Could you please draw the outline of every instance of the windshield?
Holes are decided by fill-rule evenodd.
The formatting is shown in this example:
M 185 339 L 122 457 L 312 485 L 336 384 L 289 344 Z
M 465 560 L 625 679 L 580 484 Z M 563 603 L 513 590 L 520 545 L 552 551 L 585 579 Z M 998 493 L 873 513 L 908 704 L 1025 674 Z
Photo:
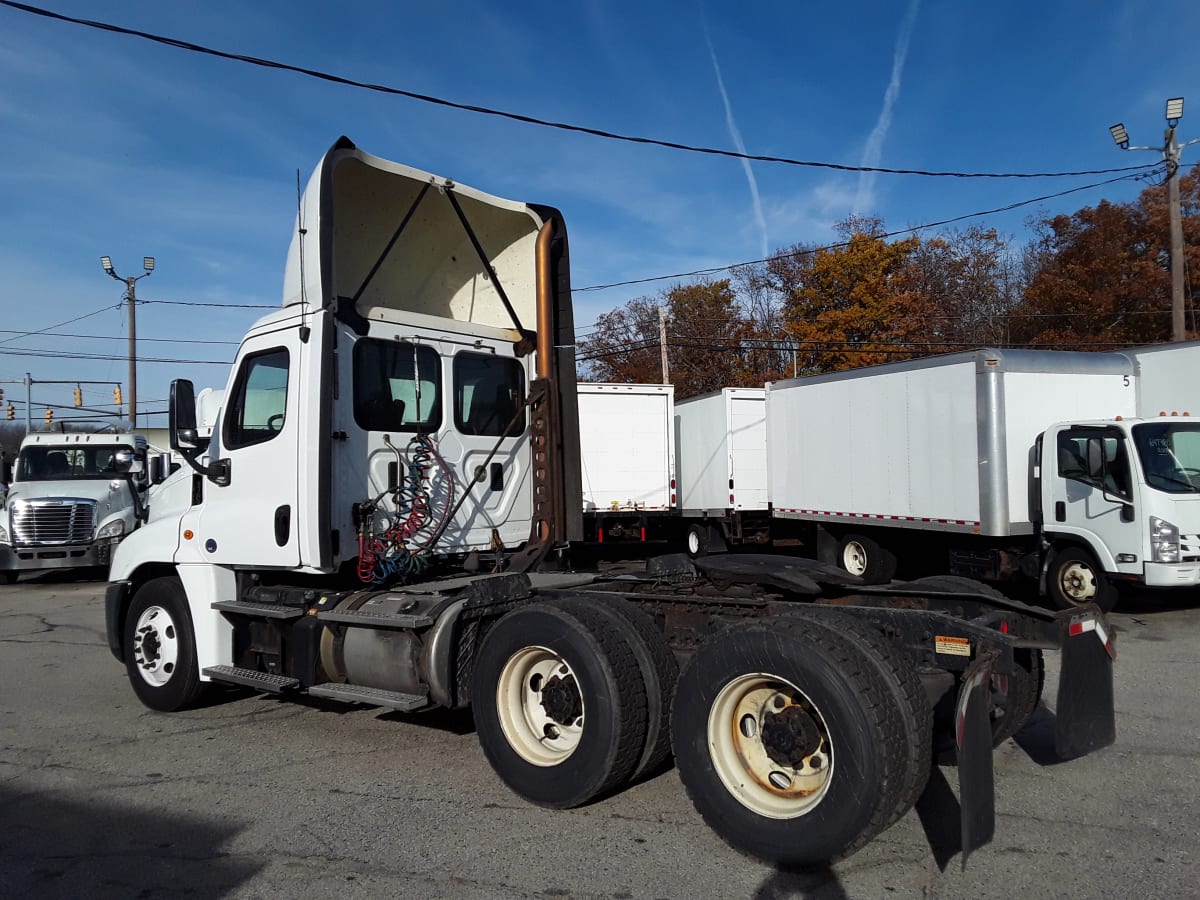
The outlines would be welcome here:
M 95 446 L 91 445 L 69 446 L 34 445 L 21 449 L 16 468 L 15 481 L 104 480 L 116 477 L 115 456 L 122 447 L 115 445 Z
M 1162 421 L 1137 425 L 1132 428 L 1135 446 L 1149 486 L 1170 493 L 1200 493 L 1200 422 Z

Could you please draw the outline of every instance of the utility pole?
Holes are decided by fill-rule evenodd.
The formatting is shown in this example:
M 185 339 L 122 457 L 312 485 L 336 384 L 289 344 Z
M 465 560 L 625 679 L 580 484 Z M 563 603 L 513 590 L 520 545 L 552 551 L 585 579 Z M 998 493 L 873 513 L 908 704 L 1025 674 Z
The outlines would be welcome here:
M 658 311 L 662 377 L 662 384 L 669 384 L 669 373 L 667 343 L 666 316 L 665 307 L 659 306 Z
M 1179 185 L 1178 179 L 1182 149 L 1198 142 L 1200 137 L 1181 144 L 1176 140 L 1176 127 L 1183 114 L 1184 97 L 1168 99 L 1166 106 L 1166 118 L 1168 126 L 1164 135 L 1163 147 L 1130 146 L 1130 140 L 1124 125 L 1119 123 L 1110 127 L 1110 132 L 1116 144 L 1123 150 L 1147 150 L 1161 153 L 1167 169 L 1168 203 L 1169 209 L 1172 306 L 1172 342 L 1185 340 L 1183 242 Z
M 155 270 L 155 259 L 151 257 L 144 257 L 144 274 L 140 276 L 123 278 L 116 273 L 110 257 L 104 255 L 101 259 L 102 268 L 109 276 L 124 283 L 126 287 L 125 299 L 128 305 L 128 344 L 129 418 L 131 430 L 136 430 L 137 398 L 136 363 L 137 358 L 136 343 L 136 281 L 148 276 Z
M 26 436 L 32 434 L 31 415 L 31 391 L 32 379 L 30 373 L 26 372 L 24 379 L 24 383 L 26 390 Z

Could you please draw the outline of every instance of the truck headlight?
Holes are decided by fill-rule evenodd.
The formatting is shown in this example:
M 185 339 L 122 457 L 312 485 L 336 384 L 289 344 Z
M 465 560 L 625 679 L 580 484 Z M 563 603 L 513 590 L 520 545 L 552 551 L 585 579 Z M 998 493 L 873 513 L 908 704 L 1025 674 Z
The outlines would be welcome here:
M 1181 561 L 1179 531 L 1178 526 L 1152 515 L 1149 520 L 1151 548 L 1151 557 L 1154 562 L 1173 563 Z
M 125 530 L 125 525 L 124 521 L 120 519 L 116 519 L 102 526 L 98 531 L 96 535 L 97 539 L 117 537 L 121 536 Z

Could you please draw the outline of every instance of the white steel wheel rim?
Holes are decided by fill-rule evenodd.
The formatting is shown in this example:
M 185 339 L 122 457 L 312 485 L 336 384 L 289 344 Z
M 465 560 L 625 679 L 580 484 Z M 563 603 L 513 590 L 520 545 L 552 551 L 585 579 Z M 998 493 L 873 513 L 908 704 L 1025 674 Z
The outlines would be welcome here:
M 149 606 L 138 618 L 134 632 L 133 653 L 138 672 L 146 683 L 153 687 L 162 687 L 170 681 L 176 670 L 179 658 L 179 640 L 178 629 L 169 612 L 161 606 Z
M 831 785 L 834 768 L 834 752 L 827 725 L 819 710 L 805 694 L 787 680 L 764 672 L 741 676 L 728 683 L 718 694 L 710 709 L 707 732 L 711 760 L 716 773 L 730 794 L 754 813 L 771 819 L 790 819 L 805 815 L 820 804 Z M 800 765 L 786 764 L 778 758 L 777 740 L 774 759 L 764 738 L 765 726 L 778 727 L 779 717 L 789 712 L 805 718 L 812 728 L 804 742 L 811 751 L 804 755 Z
M 693 555 L 698 554 L 700 550 L 700 537 L 697 531 L 694 528 L 689 530 L 687 537 L 687 545 L 689 553 Z
M 842 550 L 843 568 L 850 574 L 861 576 L 867 571 L 867 554 L 865 549 L 859 541 L 849 541 Z
M 1061 571 L 1059 581 L 1062 592 L 1067 598 L 1076 603 L 1088 603 L 1097 595 L 1097 588 L 1096 575 L 1092 567 L 1083 562 L 1073 561 Z
M 509 658 L 499 676 L 496 695 L 498 716 L 502 731 L 512 749 L 525 761 L 541 767 L 551 767 L 562 763 L 572 755 L 581 741 L 584 725 L 584 705 L 573 670 L 561 656 L 546 647 L 532 646 L 518 651 Z M 578 705 L 578 715 L 565 720 L 561 713 L 554 709 L 554 699 L 549 695 L 556 691 L 560 701 L 571 689 L 572 683 Z

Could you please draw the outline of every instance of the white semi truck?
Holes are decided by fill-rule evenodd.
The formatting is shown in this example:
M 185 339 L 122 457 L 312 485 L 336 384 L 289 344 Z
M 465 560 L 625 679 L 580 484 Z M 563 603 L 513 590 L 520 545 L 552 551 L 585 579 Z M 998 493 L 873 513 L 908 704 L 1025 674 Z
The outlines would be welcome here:
M 1020 571 L 1040 580 L 1042 588 L 1062 609 L 1083 603 L 1111 608 L 1121 581 L 1163 588 L 1200 585 L 1200 419 L 1191 419 L 1184 404 L 1195 389 L 1195 378 L 1184 378 L 1186 366 L 1196 367 L 1200 348 L 1193 346 L 1161 351 L 1150 348 L 1113 353 L 987 349 L 775 383 L 767 386 L 767 422 L 770 493 L 775 518 L 814 524 L 819 557 L 874 582 L 888 580 L 898 568 L 996 579 Z
M 603 572 L 572 570 L 572 550 L 583 536 L 567 234 L 562 216 L 553 208 L 506 200 L 367 154 L 343 137 L 323 158 L 303 195 L 284 280 L 283 306 L 251 327 L 236 354 L 218 426 L 207 443 L 198 438 L 193 387 L 182 379 L 172 386 L 170 434 L 192 471 L 177 495 L 116 549 L 106 596 L 107 639 L 137 696 L 151 709 L 173 711 L 195 703 L 210 681 L 413 711 L 470 706 L 485 757 L 505 784 L 530 803 L 557 808 L 581 805 L 656 771 L 670 754 L 699 813 L 730 844 L 770 861 L 819 864 L 852 852 L 910 811 L 929 778 L 933 749 L 948 741 L 959 763 L 964 853 L 988 843 L 993 833 L 992 746 L 1022 725 L 1039 702 L 1043 650 L 1062 649 L 1055 724 L 1059 754 L 1069 758 L 1109 744 L 1115 736 L 1112 696 L 1113 647 L 1102 612 L 1091 606 L 1060 615 L 990 596 L 974 583 L 944 579 L 878 588 L 814 560 L 730 554 L 691 562 L 681 553 Z
M 150 482 L 145 463 L 147 440 L 139 434 L 105 432 L 101 433 L 35 433 L 22 440 L 10 487 L 0 513 L 0 578 L 11 584 L 24 572 L 69 568 L 108 567 L 115 545 L 138 526 L 145 516 L 145 501 Z

